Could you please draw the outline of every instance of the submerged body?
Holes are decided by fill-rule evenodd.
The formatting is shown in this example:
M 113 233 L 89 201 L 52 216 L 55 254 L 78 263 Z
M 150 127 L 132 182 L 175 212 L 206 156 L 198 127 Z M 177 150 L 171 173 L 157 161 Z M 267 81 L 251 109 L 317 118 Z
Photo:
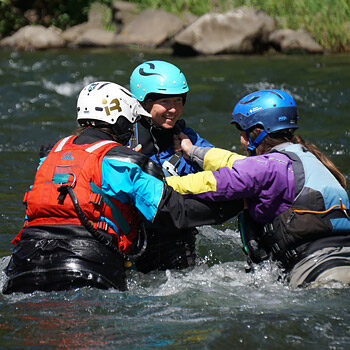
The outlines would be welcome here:
M 60 140 L 52 147 L 42 150 L 40 163 L 35 176 L 34 183 L 25 195 L 26 219 L 23 228 L 13 241 L 15 245 L 6 272 L 8 278 L 3 288 L 4 293 L 60 290 L 85 286 L 126 290 L 124 262 L 142 249 L 143 231 L 141 221 L 151 222 L 160 227 L 167 227 L 176 231 L 201 225 L 221 222 L 235 214 L 231 205 L 222 207 L 204 201 L 187 199 L 166 185 L 161 168 L 147 157 L 125 146 L 132 134 L 133 126 L 140 116 L 151 117 L 125 88 L 110 82 L 96 82 L 86 86 L 79 95 L 77 102 L 77 120 L 82 128 L 79 135 L 68 136 Z
M 87 128 L 81 135 L 63 139 L 56 144 L 41 163 L 33 187 L 26 197 L 27 217 L 24 227 L 14 241 L 16 245 L 6 271 L 9 278 L 4 287 L 3 293 L 10 293 L 18 291 L 29 292 L 36 290 L 58 290 L 79 287 L 84 285 L 102 288 L 126 289 L 124 262 L 131 255 L 138 252 L 139 226 L 140 216 L 160 227 L 169 227 L 174 232 L 201 224 L 208 224 L 222 221 L 235 214 L 229 206 L 225 214 L 208 203 L 186 200 L 179 194 L 164 186 L 162 170 L 146 157 L 114 142 L 103 131 Z M 61 176 L 75 174 L 75 184 L 74 189 L 80 205 L 92 226 L 100 237 L 96 237 L 81 221 L 68 195 L 60 199 Z M 79 156 L 79 152 L 89 153 L 90 161 Z M 80 173 L 73 169 L 80 166 Z M 238 202 L 237 211 L 241 207 Z M 52 162 L 54 155 L 56 163 Z M 167 235 L 167 229 L 162 234 Z
M 181 151 L 175 147 L 174 143 L 180 131 L 186 134 L 194 145 L 204 147 L 214 147 L 209 142 L 202 138 L 192 129 L 185 125 L 185 121 L 181 119 L 187 94 L 189 90 L 185 76 L 178 67 L 168 62 L 162 61 L 149 61 L 141 64 L 134 69 L 130 79 L 130 87 L 133 94 L 153 118 L 141 118 L 134 126 L 134 134 L 130 141 L 130 145 L 133 149 L 139 145 L 143 146 L 140 151 L 162 167 L 165 176 L 190 174 L 202 170 L 195 163 L 188 159 L 184 158 Z M 136 268 L 143 273 L 158 269 L 179 269 L 194 266 L 196 257 L 195 248 L 196 235 L 198 231 L 194 228 L 175 231 L 169 228 L 159 227 L 153 224 L 146 223 L 147 245 L 146 249 L 135 262 Z M 165 229 L 168 235 L 163 235 Z

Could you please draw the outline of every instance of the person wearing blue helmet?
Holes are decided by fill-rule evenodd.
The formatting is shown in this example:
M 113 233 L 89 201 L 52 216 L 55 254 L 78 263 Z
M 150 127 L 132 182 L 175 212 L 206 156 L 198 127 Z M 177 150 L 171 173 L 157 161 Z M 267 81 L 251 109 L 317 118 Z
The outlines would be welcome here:
M 168 183 L 177 191 L 197 198 L 214 201 L 244 199 L 246 208 L 239 216 L 239 224 L 244 250 L 248 256 L 250 266 L 268 259 L 276 260 L 285 273 L 284 275 L 292 287 L 303 286 L 311 282 L 320 283 L 332 280 L 344 283 L 350 283 L 350 221 L 349 198 L 346 188 L 346 180 L 332 162 L 313 145 L 294 133 L 297 128 L 298 115 L 295 101 L 289 93 L 275 89 L 252 92 L 244 97 L 235 105 L 232 116 L 232 123 L 240 130 L 241 144 L 248 152 L 249 157 L 243 157 L 229 151 L 196 147 L 181 133 L 182 148 L 192 160 L 199 162 L 205 171 L 181 177 L 173 177 L 167 178 Z
M 184 175 L 202 170 L 196 163 L 183 157 L 181 150 L 176 147 L 177 135 L 181 132 L 185 133 L 195 146 L 214 147 L 211 143 L 200 137 L 193 129 L 189 128 L 181 117 L 189 88 L 184 74 L 179 68 L 168 62 L 156 60 L 151 60 L 138 65 L 133 71 L 130 78 L 130 90 L 134 96 L 151 115 L 152 119 L 142 118 L 134 125 L 134 134 L 130 141 L 130 145 L 133 149 L 140 144 L 141 148 L 140 152 L 149 157 L 162 167 L 165 175 Z M 195 265 L 195 239 L 196 229 L 186 230 L 179 232 L 173 232 L 172 236 L 163 234 L 164 228 L 157 228 L 153 226 L 148 228 L 148 247 L 143 255 L 136 261 L 136 266 L 139 271 L 146 272 L 156 269 L 183 268 Z

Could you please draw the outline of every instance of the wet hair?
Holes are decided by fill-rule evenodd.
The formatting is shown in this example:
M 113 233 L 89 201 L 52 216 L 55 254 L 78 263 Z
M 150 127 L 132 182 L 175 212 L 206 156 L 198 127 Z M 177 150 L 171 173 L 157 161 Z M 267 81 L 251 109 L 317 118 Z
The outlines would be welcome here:
M 268 153 L 272 148 L 278 145 L 286 142 L 290 142 L 294 144 L 301 144 L 303 151 L 308 151 L 315 155 L 318 160 L 329 170 L 338 181 L 345 190 L 346 188 L 346 180 L 344 176 L 337 168 L 332 161 L 321 152 L 317 147 L 317 146 L 305 140 L 300 136 L 293 133 L 294 129 L 288 129 L 272 133 L 267 135 L 259 145 L 256 149 L 256 154 L 259 155 Z M 249 131 L 251 139 L 255 140 L 262 130 L 263 129 L 258 126 L 253 128 Z

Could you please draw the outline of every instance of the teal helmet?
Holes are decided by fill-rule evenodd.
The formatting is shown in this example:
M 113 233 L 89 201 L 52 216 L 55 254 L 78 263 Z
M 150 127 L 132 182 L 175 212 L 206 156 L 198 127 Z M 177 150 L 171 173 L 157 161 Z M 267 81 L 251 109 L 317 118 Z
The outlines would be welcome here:
M 130 79 L 130 89 L 135 98 L 141 102 L 144 101 L 149 94 L 174 95 L 185 95 L 189 90 L 185 76 L 176 66 L 170 63 L 163 61 L 154 60 L 145 62 L 136 67 L 132 73 Z

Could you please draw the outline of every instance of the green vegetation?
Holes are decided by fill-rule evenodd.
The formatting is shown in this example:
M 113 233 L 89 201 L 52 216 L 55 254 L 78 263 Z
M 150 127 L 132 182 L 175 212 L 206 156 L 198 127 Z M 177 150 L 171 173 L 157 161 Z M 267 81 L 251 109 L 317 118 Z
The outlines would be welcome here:
M 343 51 L 347 45 L 350 45 L 350 0 L 131 0 L 130 2 L 137 3 L 144 7 L 161 8 L 179 15 L 186 11 L 199 15 L 212 11 L 218 11 L 222 12 L 241 6 L 246 6 L 265 11 L 267 14 L 276 19 L 279 28 L 304 29 L 312 34 L 316 41 L 324 47 L 336 51 Z
M 241 6 L 247 6 L 262 10 L 272 17 L 276 19 L 279 28 L 304 29 L 311 33 L 318 43 L 333 51 L 342 51 L 350 47 L 350 0 L 129 0 L 136 3 L 142 8 L 160 8 L 181 16 L 187 11 L 199 16 L 212 11 L 223 12 Z M 62 29 L 86 21 L 89 8 L 94 1 L 110 5 L 115 1 L 113 0 L 0 0 L 0 35 L 4 36 L 10 34 L 30 22 L 23 15 L 28 9 L 34 9 L 38 17 L 34 23 L 46 25 L 54 25 Z M 111 11 L 107 17 L 112 18 Z
M 59 28 L 64 29 L 86 21 L 89 9 L 92 3 L 97 0 L 10 0 L 0 0 L 0 36 L 5 36 L 10 34 L 17 30 L 21 27 L 30 23 L 41 24 L 46 26 L 53 25 Z M 96 1 L 110 6 L 113 2 L 113 0 L 98 0 Z M 32 18 L 30 22 L 27 13 L 30 9 L 32 12 Z M 107 15 L 106 20 L 111 20 L 112 16 L 112 10 Z

